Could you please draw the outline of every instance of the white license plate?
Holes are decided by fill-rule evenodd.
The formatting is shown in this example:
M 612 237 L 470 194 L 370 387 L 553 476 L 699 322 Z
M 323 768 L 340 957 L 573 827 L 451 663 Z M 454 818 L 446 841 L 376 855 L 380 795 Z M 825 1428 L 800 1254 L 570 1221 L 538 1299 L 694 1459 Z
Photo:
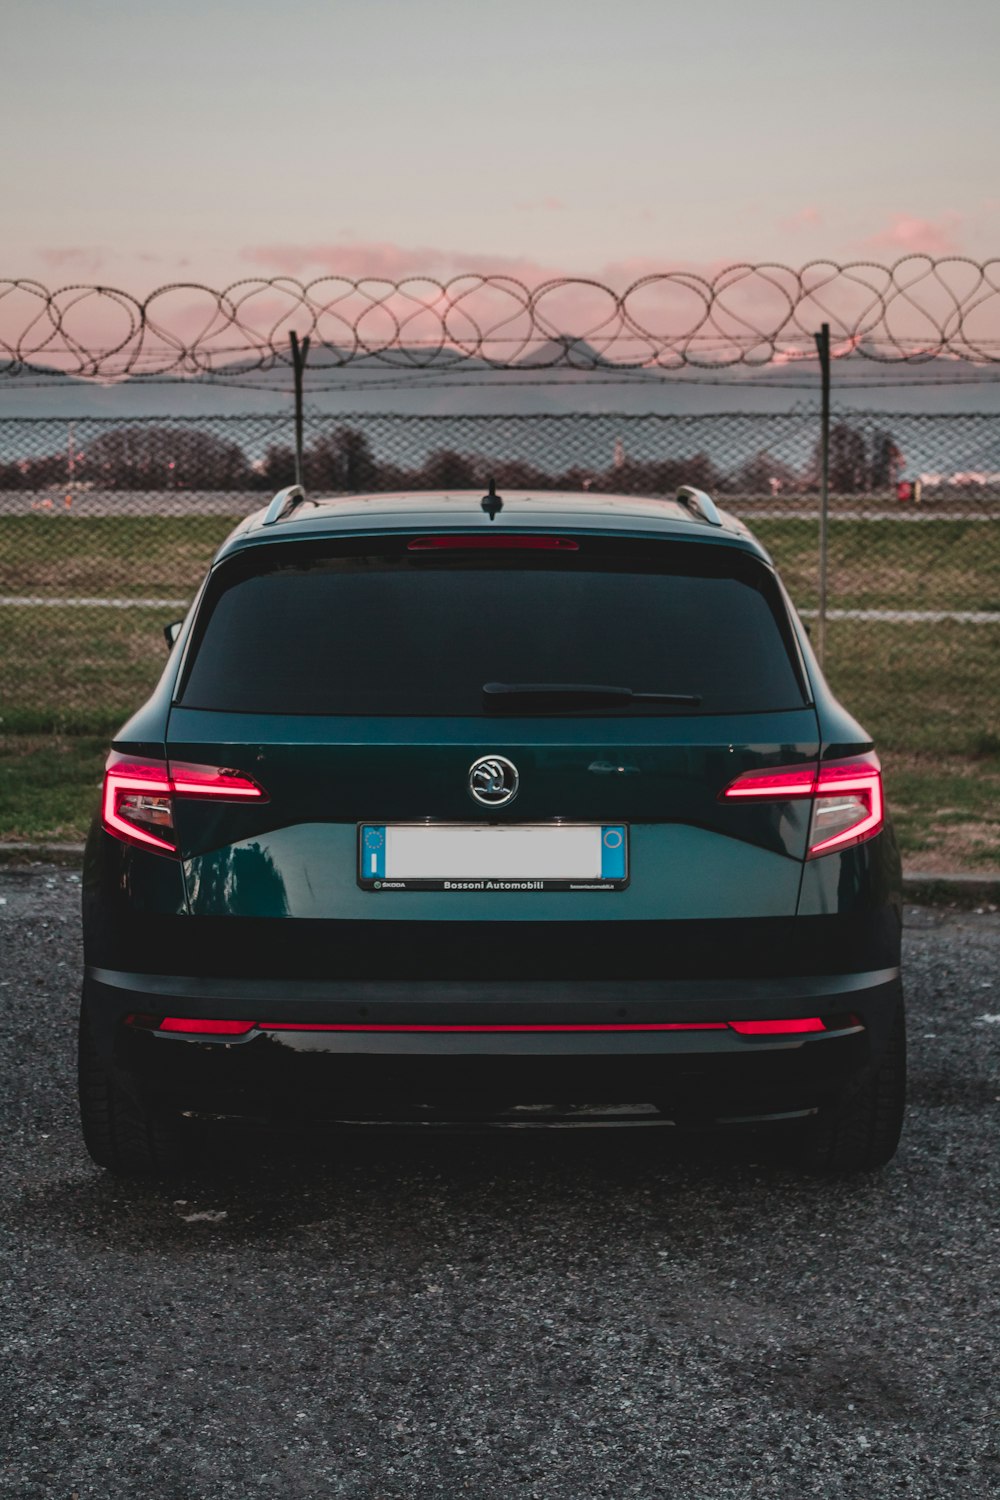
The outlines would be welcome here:
M 622 889 L 628 881 L 628 831 L 626 825 L 555 824 L 366 824 L 359 826 L 359 883 L 368 890 L 512 891 Z

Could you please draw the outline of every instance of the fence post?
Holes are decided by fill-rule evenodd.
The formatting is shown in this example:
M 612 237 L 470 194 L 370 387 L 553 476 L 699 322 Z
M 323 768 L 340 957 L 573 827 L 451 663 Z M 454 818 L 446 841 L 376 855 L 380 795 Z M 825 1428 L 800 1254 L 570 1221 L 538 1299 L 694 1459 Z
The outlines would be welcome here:
M 820 666 L 825 666 L 828 564 L 829 453 L 830 441 L 830 325 L 823 322 L 820 332 L 814 336 L 819 356 L 821 377 L 821 449 L 818 610 L 816 650 Z
M 68 425 L 67 460 L 67 489 L 65 497 L 65 508 L 70 509 L 72 505 L 73 490 L 75 473 L 75 422 L 69 421 Z
M 308 355 L 310 340 L 308 334 L 300 341 L 296 332 L 292 329 L 290 336 L 293 363 L 295 410 L 295 483 L 299 485 L 303 484 L 303 397 L 304 371 Z

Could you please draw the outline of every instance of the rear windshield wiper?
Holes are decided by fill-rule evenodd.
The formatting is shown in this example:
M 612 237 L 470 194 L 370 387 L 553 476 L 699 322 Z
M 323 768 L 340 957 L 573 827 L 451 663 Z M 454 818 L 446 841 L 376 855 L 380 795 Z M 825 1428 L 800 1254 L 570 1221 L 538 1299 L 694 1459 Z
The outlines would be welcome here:
M 483 696 L 486 707 L 492 711 L 515 711 L 523 707 L 540 708 L 551 705 L 560 709 L 615 707 L 631 704 L 660 704 L 668 706 L 697 707 L 702 701 L 700 695 L 635 691 L 628 687 L 609 685 L 553 683 L 511 683 L 491 682 L 483 685 Z

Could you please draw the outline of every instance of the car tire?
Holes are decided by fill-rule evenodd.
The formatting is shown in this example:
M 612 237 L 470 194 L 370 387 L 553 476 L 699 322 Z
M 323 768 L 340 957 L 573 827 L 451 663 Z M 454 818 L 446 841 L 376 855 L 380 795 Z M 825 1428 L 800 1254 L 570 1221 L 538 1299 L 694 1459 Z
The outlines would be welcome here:
M 905 1110 L 906 1076 L 906 1035 L 904 1006 L 900 1000 L 887 1045 L 878 1062 L 857 1081 L 837 1104 L 823 1111 L 799 1136 L 794 1153 L 797 1164 L 805 1170 L 820 1174 L 844 1174 L 875 1170 L 887 1164 L 895 1154 L 901 1132 Z
M 187 1137 L 183 1127 L 186 1123 L 179 1115 L 147 1110 L 126 1094 L 101 1061 L 96 1049 L 86 1016 L 82 1012 L 79 1031 L 78 1080 L 81 1126 L 85 1146 L 96 1164 L 118 1176 L 167 1176 L 181 1172 L 188 1160 Z

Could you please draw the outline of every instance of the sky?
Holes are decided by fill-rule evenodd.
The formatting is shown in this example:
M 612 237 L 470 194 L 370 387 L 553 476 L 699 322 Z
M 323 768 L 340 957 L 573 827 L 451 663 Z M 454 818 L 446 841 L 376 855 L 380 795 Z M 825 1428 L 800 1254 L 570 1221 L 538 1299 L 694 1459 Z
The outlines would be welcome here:
M 626 282 L 650 270 L 767 259 L 797 266 L 815 258 L 890 262 L 913 251 L 984 258 L 1000 252 L 1000 7 L 995 0 L 848 0 L 822 7 L 805 0 L 493 0 L 163 0 L 158 4 L 104 0 L 0 0 L 4 76 L 0 91 L 1 276 L 58 285 L 95 281 L 140 293 L 179 279 L 217 285 L 255 276 L 450 274 L 487 268 L 535 280 L 567 272 Z

